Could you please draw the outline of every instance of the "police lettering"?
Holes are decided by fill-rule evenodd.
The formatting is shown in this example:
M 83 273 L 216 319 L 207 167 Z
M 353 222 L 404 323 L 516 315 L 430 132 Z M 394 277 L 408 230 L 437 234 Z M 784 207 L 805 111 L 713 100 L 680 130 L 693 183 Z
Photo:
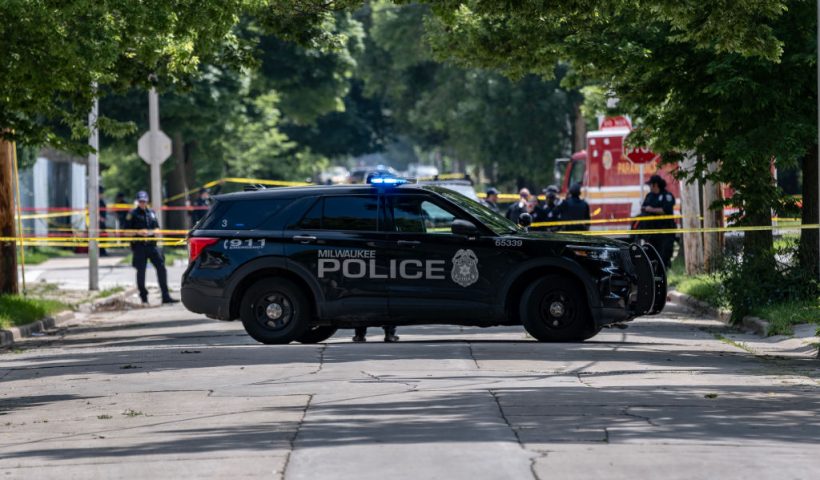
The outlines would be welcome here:
M 417 280 L 421 279 L 430 280 L 445 280 L 444 272 L 445 260 L 428 260 L 424 261 L 417 259 L 398 260 L 394 259 L 389 260 L 386 271 L 380 272 L 375 257 L 367 260 L 360 258 L 318 258 L 318 278 L 326 278 L 333 273 L 340 273 L 344 278 L 357 279 L 363 278 L 374 279 L 398 279 Z

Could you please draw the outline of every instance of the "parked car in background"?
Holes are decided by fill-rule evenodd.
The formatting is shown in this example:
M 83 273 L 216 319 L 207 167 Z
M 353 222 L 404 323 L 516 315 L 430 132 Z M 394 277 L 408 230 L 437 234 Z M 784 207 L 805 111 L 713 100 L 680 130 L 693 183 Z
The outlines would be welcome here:
M 319 174 L 318 181 L 317 183 L 324 184 L 343 184 L 349 182 L 350 173 L 347 168 L 340 166 L 331 166 Z

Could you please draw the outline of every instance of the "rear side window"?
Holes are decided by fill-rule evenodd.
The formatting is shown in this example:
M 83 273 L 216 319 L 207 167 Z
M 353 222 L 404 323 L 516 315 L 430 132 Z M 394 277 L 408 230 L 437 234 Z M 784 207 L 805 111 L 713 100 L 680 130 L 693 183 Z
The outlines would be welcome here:
M 257 200 L 246 200 L 226 202 L 221 202 L 217 207 L 204 228 L 212 230 L 248 230 L 255 229 L 274 216 L 292 201 L 290 199 L 261 199 Z
M 299 224 L 299 229 L 345 230 L 350 231 L 377 231 L 379 213 L 377 196 L 368 195 L 366 196 L 347 196 L 325 197 L 319 200 L 305 215 Z

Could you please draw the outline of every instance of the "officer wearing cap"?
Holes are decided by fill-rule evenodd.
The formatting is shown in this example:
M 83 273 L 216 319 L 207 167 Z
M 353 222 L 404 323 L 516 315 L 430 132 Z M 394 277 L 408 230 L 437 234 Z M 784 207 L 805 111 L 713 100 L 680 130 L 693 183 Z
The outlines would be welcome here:
M 562 203 L 558 196 L 559 189 L 554 185 L 550 185 L 542 191 L 545 195 L 545 202 L 541 208 L 540 216 L 542 222 L 553 222 L 561 220 L 561 207 Z M 546 231 L 556 231 L 560 228 L 553 226 L 551 227 L 546 227 Z
M 591 219 L 589 206 L 586 201 L 580 198 L 581 190 L 581 183 L 575 183 L 569 187 L 569 194 L 561 204 L 559 211 L 562 221 L 584 221 Z M 581 223 L 579 224 L 567 225 L 562 228 L 566 231 L 584 231 L 589 229 L 589 223 Z
M 139 191 L 136 197 L 137 207 L 130 211 L 126 217 L 126 228 L 130 230 L 129 235 L 135 237 L 145 237 L 146 240 L 131 241 L 132 257 L 132 264 L 137 270 L 137 284 L 141 300 L 144 304 L 148 304 L 148 292 L 145 286 L 145 272 L 148 260 L 152 263 L 156 270 L 159 284 L 162 294 L 162 304 L 169 304 L 179 302 L 171 297 L 167 285 L 167 274 L 164 262 L 164 256 L 157 246 L 155 240 L 148 240 L 155 236 L 155 230 L 159 228 L 158 220 L 154 211 L 148 208 L 147 204 L 149 199 L 148 194 L 144 191 Z
M 498 200 L 499 191 L 495 188 L 491 187 L 486 190 L 486 195 L 483 203 L 490 209 L 498 213 L 501 212 L 497 204 Z
M 190 212 L 191 218 L 192 226 L 196 225 L 205 215 L 210 204 L 210 191 L 206 188 L 201 188 L 198 193 L 198 198 L 191 204 L 195 208 Z
M 666 181 L 659 175 L 652 175 L 646 183 L 650 186 L 650 191 L 646 196 L 641 208 L 642 216 L 650 216 L 673 215 L 675 202 L 674 196 L 666 190 Z M 646 235 L 646 239 L 658 252 L 667 268 L 670 266 L 675 237 L 674 233 Z M 677 227 L 673 218 L 664 220 L 642 221 L 638 224 L 638 229 L 673 229 Z

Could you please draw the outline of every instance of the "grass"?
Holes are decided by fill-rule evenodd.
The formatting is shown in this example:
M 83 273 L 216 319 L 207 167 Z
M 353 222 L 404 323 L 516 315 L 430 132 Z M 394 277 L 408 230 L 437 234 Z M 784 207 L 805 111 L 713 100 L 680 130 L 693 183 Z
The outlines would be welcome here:
M 38 265 L 52 258 L 59 257 L 73 256 L 73 250 L 64 248 L 52 247 L 25 247 L 25 265 Z M 17 260 L 18 264 L 22 263 L 22 257 L 21 252 L 18 248 L 17 255 Z
M 768 321 L 770 325 L 768 335 L 788 335 L 792 334 L 792 325 L 805 324 L 809 323 L 820 324 L 820 299 L 813 301 L 795 301 L 780 303 L 764 306 L 753 311 L 753 315 Z
M 111 288 L 105 289 L 101 291 L 96 294 L 95 298 L 104 298 L 124 291 L 125 289 L 126 288 L 120 286 L 116 286 Z
M 69 309 L 69 305 L 59 301 L 25 297 L 18 295 L 0 295 L 0 328 L 5 328 L 27 324 L 41 319 L 54 313 L 64 310 Z
M 715 274 L 687 275 L 685 272 L 684 259 L 680 255 L 674 259 L 671 267 L 668 272 L 668 282 L 670 287 L 682 293 L 684 293 L 718 308 L 727 308 L 728 304 L 724 295 L 720 278 Z
M 770 324 L 768 335 L 789 335 L 793 333 L 792 326 L 799 324 L 814 323 L 820 325 L 820 298 L 814 301 L 785 301 L 757 308 L 750 314 L 765 320 Z M 721 280 L 716 274 L 685 275 L 684 259 L 679 255 L 674 261 L 668 272 L 668 278 L 669 286 L 682 293 L 689 295 L 714 307 L 728 309 L 730 306 L 724 294 Z

